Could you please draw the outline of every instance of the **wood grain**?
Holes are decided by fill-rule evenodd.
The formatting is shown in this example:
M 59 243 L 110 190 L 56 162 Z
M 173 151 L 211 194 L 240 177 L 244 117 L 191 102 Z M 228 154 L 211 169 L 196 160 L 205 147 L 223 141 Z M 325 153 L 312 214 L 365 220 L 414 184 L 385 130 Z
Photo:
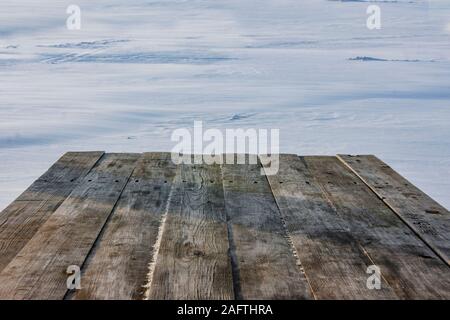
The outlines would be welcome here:
M 16 200 L 0 213 L 0 272 L 7 265 L 34 235 L 39 228 L 48 218 L 61 204 L 70 193 L 78 184 L 81 179 L 87 174 L 104 153 L 102 152 L 69 152 L 64 155 L 45 173 L 38 179 L 23 193 Z
M 66 271 L 68 266 L 73 265 L 81 267 L 104 225 L 112 211 L 135 166 L 138 155 L 132 154 L 106 154 L 60 206 L 39 229 L 33 237 L 4 269 L 0 274 L 0 299 L 62 299 L 67 291 L 66 282 L 67 278 Z
M 230 233 L 233 243 L 235 259 L 234 263 L 239 275 L 239 298 L 246 299 L 311 299 L 312 295 L 307 280 L 301 271 L 286 235 L 279 211 L 274 200 L 270 187 L 265 176 L 261 174 L 261 164 L 227 164 L 222 166 L 225 201 L 227 214 L 230 226 Z
M 450 213 L 443 207 L 400 175 L 389 166 L 373 155 L 356 156 L 342 155 L 337 156 L 342 161 L 384 202 L 419 236 L 450 266 Z
M 304 160 L 318 183 L 322 186 L 324 193 L 332 204 L 349 225 L 351 233 L 364 248 L 374 264 L 380 268 L 383 277 L 395 292 L 399 299 L 448 299 L 450 295 L 450 269 L 425 243 L 421 241 L 409 227 L 393 212 L 352 172 L 339 160 L 335 157 L 304 157 Z
M 280 155 L 279 168 L 277 175 L 267 175 L 273 193 L 286 225 L 287 230 L 312 288 L 314 295 L 317 299 L 395 299 L 396 296 L 389 284 L 383 281 L 381 290 L 369 290 L 366 285 L 368 276 L 366 272 L 368 266 L 373 264 L 360 243 L 352 236 L 347 223 L 339 214 L 324 195 L 321 187 L 316 181 L 306 163 L 296 155 Z
M 450 269 L 446 258 L 449 235 L 448 212 L 374 156 L 340 157 L 281 155 L 278 174 L 265 176 L 266 169 L 275 165 L 263 157 L 256 164 L 192 165 L 173 165 L 170 153 L 122 154 L 67 153 L 0 215 L 0 299 L 290 299 L 450 299 Z M 66 270 L 71 264 L 82 268 L 81 291 L 68 291 Z M 376 265 L 381 269 L 382 290 L 367 289 L 367 266 Z
M 74 299 L 143 299 L 147 282 L 147 275 L 162 218 L 164 214 L 176 171 L 176 168 L 165 154 L 147 153 L 140 158 L 132 176 L 121 196 L 116 207 L 101 236 L 84 267 L 82 277 L 82 289 L 67 298 Z
M 150 276 L 151 283 L 148 293 L 148 299 L 233 299 L 233 292 L 231 266 L 228 254 L 228 238 L 220 167 L 216 165 L 190 165 L 184 164 L 178 166 L 178 172 L 174 181 L 174 188 L 164 225 L 158 255 L 154 266 L 154 270 Z
M 54 200 L 64 200 L 67 196 L 74 188 L 86 175 L 99 160 L 103 156 L 104 152 L 95 151 L 93 152 L 67 152 L 27 189 L 16 199 L 20 201 Z

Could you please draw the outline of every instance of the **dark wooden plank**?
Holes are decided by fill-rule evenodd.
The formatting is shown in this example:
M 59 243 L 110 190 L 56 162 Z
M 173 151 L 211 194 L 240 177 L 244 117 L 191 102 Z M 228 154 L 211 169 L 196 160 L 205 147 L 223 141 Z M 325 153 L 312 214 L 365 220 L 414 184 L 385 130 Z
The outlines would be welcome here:
M 382 279 L 382 290 L 369 290 L 366 285 L 368 276 L 367 267 L 373 264 L 362 245 L 351 235 L 348 224 L 337 212 L 324 195 L 321 187 L 316 181 L 305 162 L 296 155 L 280 155 L 279 170 L 276 175 L 268 175 L 267 177 L 289 234 L 313 291 L 316 299 L 395 299 L 396 295 L 387 282 Z M 261 163 L 265 163 L 264 158 Z
M 45 173 L 38 179 L 23 193 L 16 200 L 0 213 L 0 272 L 6 266 L 34 235 L 39 228 L 48 218 L 61 204 L 64 200 L 101 157 L 104 152 L 69 152 L 64 155 Z
M 106 154 L 60 206 L 39 229 L 33 237 L 4 269 L 0 274 L 0 299 L 62 299 L 67 291 L 66 281 L 67 277 L 66 271 L 68 266 L 73 265 L 81 267 L 115 205 L 135 166 L 138 155 L 134 154 Z
M 148 286 L 147 299 L 233 299 L 232 277 L 230 260 L 228 254 L 228 244 L 227 229 L 220 167 L 216 165 L 181 165 L 177 168 L 178 172 L 174 181 L 174 187 L 167 213 L 164 220 L 163 231 L 157 257 L 150 269 Z
M 450 297 L 450 269 L 425 243 L 421 241 L 409 227 L 401 221 L 397 215 L 393 212 L 351 171 L 339 160 L 335 157 L 304 157 L 304 160 L 331 203 L 348 224 L 352 234 L 364 248 L 374 264 L 380 268 L 382 275 L 400 299 L 437 299 Z
M 342 161 L 381 199 L 425 242 L 450 266 L 450 212 L 412 184 L 382 161 L 373 155 L 354 156 L 346 155 L 338 155 L 338 158 Z
M 176 170 L 170 159 L 166 154 L 154 153 L 147 153 L 140 158 L 131 178 L 123 192 L 116 207 L 101 236 L 84 266 L 82 276 L 82 288 L 66 298 L 73 299 L 143 299 L 150 263 L 152 259 L 161 221 L 166 209 Z
M 241 165 L 233 164 L 227 164 L 222 166 L 224 192 L 227 216 L 229 221 L 234 260 L 233 264 L 238 273 L 238 279 L 239 298 L 248 299 L 313 299 L 308 282 L 301 270 L 287 237 L 280 214 L 275 202 L 269 185 L 265 176 L 261 174 L 262 166 L 258 163 Z

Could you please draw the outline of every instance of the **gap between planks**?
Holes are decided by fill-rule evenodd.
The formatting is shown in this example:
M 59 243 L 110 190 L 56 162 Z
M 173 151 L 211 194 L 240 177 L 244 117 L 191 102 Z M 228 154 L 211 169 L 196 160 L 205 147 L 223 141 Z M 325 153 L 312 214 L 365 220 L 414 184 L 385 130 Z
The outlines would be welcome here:
M 293 238 L 291 234 L 288 229 L 286 221 L 282 213 L 279 202 L 274 192 L 266 171 L 265 177 L 268 184 L 271 190 L 274 201 L 277 207 L 286 237 L 293 254 L 296 260 L 296 263 L 299 269 L 300 274 L 304 276 L 308 285 L 312 296 L 314 300 L 318 300 L 317 294 L 314 291 L 313 287 L 309 278 L 302 264 L 299 253 L 297 249 L 294 244 Z M 260 155 L 259 158 L 260 164 L 262 161 Z M 262 167 L 265 172 L 265 166 L 262 166 Z
M 99 232 L 110 214 L 111 210 L 133 169 L 137 155 L 123 154 L 109 154 L 102 158 L 98 164 L 72 192 L 64 202 L 46 221 L 32 238 L 0 274 L 0 297 L 7 299 L 62 299 L 67 292 L 65 270 L 68 265 L 81 265 L 85 260 Z M 77 233 L 78 228 L 86 228 L 82 234 Z
M 105 229 L 111 219 L 112 216 L 123 193 L 131 178 L 136 167 L 134 167 L 131 172 L 127 179 L 126 183 L 123 186 L 108 216 L 107 217 L 105 222 L 101 228 L 100 231 L 97 236 L 93 243 L 80 267 L 80 270 L 84 271 L 83 270 L 87 262 L 91 256 L 95 254 L 95 250 L 97 246 L 100 239 L 101 239 Z M 66 300 L 67 299 L 73 295 L 72 291 L 68 289 L 65 294 L 62 300 Z
M 419 213 L 419 211 L 426 211 L 416 208 L 405 215 L 404 210 L 394 203 L 391 204 L 388 197 L 382 195 L 375 187 L 375 186 L 362 176 L 362 173 L 352 166 L 346 158 L 360 157 L 356 156 L 337 155 L 337 158 L 352 172 L 374 193 L 376 197 L 380 199 L 393 213 L 397 215 L 400 220 L 410 228 L 412 232 L 440 258 L 446 265 L 450 267 L 450 261 L 448 253 L 450 252 L 450 244 L 447 243 L 446 247 L 440 246 L 436 238 L 444 235 L 440 231 L 444 231 L 436 228 L 436 224 L 439 224 L 439 221 L 434 221 L 432 217 L 428 216 L 423 216 L 423 213 Z M 409 221 L 413 219 L 419 219 L 419 222 L 424 222 L 431 230 L 435 235 L 428 235 L 421 230 L 421 229 L 414 226 L 414 221 Z M 450 217 L 447 210 L 435 202 L 436 207 L 440 207 L 440 210 L 446 219 L 442 228 L 443 230 L 450 224 Z M 404 186 L 416 188 L 419 194 L 425 197 L 427 202 L 434 202 L 434 201 L 404 178 L 401 175 L 400 178 L 404 180 Z M 376 158 L 382 165 L 389 167 L 380 160 Z M 372 156 L 361 156 L 364 157 L 376 157 Z M 395 170 L 393 174 L 398 174 Z M 396 191 L 400 194 L 400 189 Z M 405 201 L 409 204 L 408 200 Z M 448 235 L 446 240 L 449 239 Z
M 60 207 L 70 193 L 97 164 L 105 153 L 101 151 L 93 151 L 91 152 L 68 152 L 63 155 L 43 174 L 26 189 L 17 199 L 1 212 L 0 217 L 0 272 L 7 265 L 28 242 L 53 213 Z

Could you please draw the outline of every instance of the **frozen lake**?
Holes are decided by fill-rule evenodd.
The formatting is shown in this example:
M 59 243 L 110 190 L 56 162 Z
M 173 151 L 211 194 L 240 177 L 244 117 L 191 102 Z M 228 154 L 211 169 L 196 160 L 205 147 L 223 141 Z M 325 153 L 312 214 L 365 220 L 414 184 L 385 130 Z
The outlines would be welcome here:
M 169 140 L 173 130 L 182 127 L 192 128 L 194 120 L 204 120 L 204 126 L 218 128 L 280 128 L 281 152 L 313 155 L 344 153 L 375 154 L 443 205 L 450 209 L 450 0 L 383 0 L 369 2 L 381 7 L 382 26 L 380 30 L 369 30 L 366 26 L 368 2 L 361 0 L 332 1 L 322 0 L 177 0 L 157 1 L 133 0 L 61 1 L 3 0 L 0 15 L 0 210 L 6 206 L 65 152 L 71 150 L 104 150 L 110 152 L 170 151 L 175 143 Z M 66 7 L 75 2 L 82 10 L 82 28 L 76 31 L 66 29 Z

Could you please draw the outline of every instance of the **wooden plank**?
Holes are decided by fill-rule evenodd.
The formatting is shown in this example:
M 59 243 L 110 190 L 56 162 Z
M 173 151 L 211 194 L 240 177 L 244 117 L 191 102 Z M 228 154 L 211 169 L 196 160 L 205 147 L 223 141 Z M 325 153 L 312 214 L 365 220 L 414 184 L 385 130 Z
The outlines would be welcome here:
M 389 284 L 383 279 L 382 290 L 369 290 L 366 285 L 368 276 L 367 267 L 373 264 L 362 246 L 351 234 L 347 223 L 336 211 L 324 195 L 321 187 L 316 181 L 310 170 L 304 161 L 296 155 L 280 155 L 279 168 L 277 175 L 266 175 L 283 218 L 290 238 L 300 260 L 315 296 L 318 299 L 395 299 L 396 296 Z M 263 158 L 262 163 L 267 163 Z
M 82 288 L 66 298 L 70 299 L 143 299 L 147 282 L 147 275 L 154 252 L 154 246 L 156 242 L 161 221 L 166 209 L 176 170 L 169 157 L 164 157 L 164 154 L 149 153 L 144 155 L 140 158 L 132 176 L 122 194 L 110 220 L 107 224 L 102 235 L 83 268 L 82 279 Z
M 111 213 L 135 166 L 138 155 L 134 154 L 106 154 L 60 206 L 39 229 L 34 236 L 5 268 L 0 274 L 0 299 L 62 299 L 67 291 L 66 281 L 67 277 L 66 271 L 68 266 L 73 265 L 81 267 L 104 225 Z
M 338 158 L 342 161 L 380 198 L 425 242 L 450 266 L 450 213 L 443 207 L 400 175 L 389 166 L 373 155 L 354 156 L 346 155 L 338 155 Z
M 178 167 L 178 172 L 175 179 L 173 192 L 165 219 L 158 255 L 149 275 L 147 298 L 152 300 L 157 299 L 233 299 L 232 277 L 230 260 L 228 254 L 228 238 L 220 167 L 216 165 L 187 165 L 183 164 Z
M 301 270 L 294 255 L 293 250 L 287 238 L 281 217 L 275 202 L 269 185 L 265 176 L 260 174 L 262 166 L 258 163 L 241 165 L 233 164 L 222 165 L 223 181 L 226 209 L 230 227 L 230 237 L 232 241 L 233 255 L 233 264 L 238 273 L 238 298 L 245 299 L 311 299 L 312 296 L 308 282 Z
M 324 193 L 340 215 L 345 219 L 349 226 L 352 234 L 364 248 L 375 266 L 379 267 L 384 278 L 393 289 L 398 297 L 404 299 L 437 299 L 450 297 L 450 268 L 424 243 L 419 239 L 411 229 L 407 226 L 352 172 L 339 160 L 335 157 L 304 157 L 304 160 L 318 183 L 322 186 Z
M 104 152 L 69 152 L 64 155 L 45 173 L 38 179 L 15 201 L 0 213 L 0 272 L 7 265 L 34 235 L 39 228 L 48 218 L 61 204 L 64 200 L 101 157 Z
M 64 200 L 67 196 L 72 191 L 79 181 L 83 179 L 84 177 L 98 161 L 103 156 L 104 152 L 94 151 L 96 152 L 67 152 L 40 177 L 24 192 L 16 199 L 20 201 L 54 200 Z

